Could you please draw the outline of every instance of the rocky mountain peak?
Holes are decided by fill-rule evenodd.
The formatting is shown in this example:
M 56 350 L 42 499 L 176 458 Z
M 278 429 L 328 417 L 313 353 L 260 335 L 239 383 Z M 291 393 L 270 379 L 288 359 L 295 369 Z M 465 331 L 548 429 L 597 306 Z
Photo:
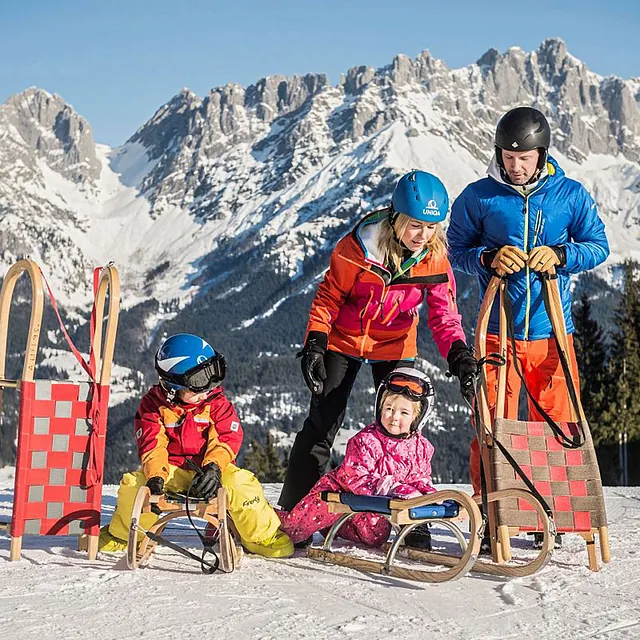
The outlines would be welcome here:
M 19 154 L 28 166 L 38 158 L 44 160 L 51 169 L 75 183 L 82 184 L 95 182 L 99 176 L 101 165 L 96 156 L 95 145 L 91 129 L 87 121 L 75 112 L 73 108 L 59 96 L 37 88 L 31 88 L 9 98 L 0 108 L 0 128 L 4 129 L 12 144 L 7 144 L 4 148 L 11 147 L 14 156 Z

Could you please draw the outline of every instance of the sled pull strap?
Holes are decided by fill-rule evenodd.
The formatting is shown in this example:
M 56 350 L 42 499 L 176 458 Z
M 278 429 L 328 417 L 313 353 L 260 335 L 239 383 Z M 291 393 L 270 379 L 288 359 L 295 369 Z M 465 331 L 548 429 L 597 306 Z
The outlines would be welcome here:
M 581 434 L 576 434 L 571 438 L 567 437 L 560 426 L 556 423 L 540 405 L 529 389 L 524 375 L 520 367 L 516 353 L 516 346 L 514 332 L 514 326 L 513 311 L 510 299 L 508 293 L 508 284 L 505 279 L 503 282 L 503 294 L 500 299 L 505 312 L 507 323 L 507 335 L 511 345 L 513 366 L 529 399 L 564 447 L 569 448 L 580 448 L 586 442 L 586 436 L 584 430 L 584 426 L 579 419 L 578 423 Z M 562 349 L 558 348 L 560 360 L 563 361 Z M 578 401 L 574 391 L 573 395 L 570 395 L 572 401 Z M 572 380 L 567 380 L 569 386 L 573 389 L 573 385 Z M 579 417 L 580 413 L 577 405 L 574 405 Z

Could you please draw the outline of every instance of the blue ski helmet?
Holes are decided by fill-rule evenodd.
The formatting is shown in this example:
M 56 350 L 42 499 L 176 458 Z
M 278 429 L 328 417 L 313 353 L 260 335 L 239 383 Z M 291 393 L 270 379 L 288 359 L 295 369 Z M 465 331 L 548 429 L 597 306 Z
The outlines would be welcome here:
M 445 186 L 436 176 L 423 171 L 413 170 L 400 178 L 394 190 L 392 197 L 392 216 L 389 221 L 393 224 L 400 213 L 422 222 L 435 223 L 445 221 L 449 207 L 449 199 Z
M 174 395 L 179 389 L 186 388 L 196 392 L 209 391 L 221 383 L 226 374 L 226 362 L 223 355 L 215 350 L 204 339 L 192 334 L 183 333 L 170 336 L 161 345 L 155 356 L 155 367 L 162 385 L 166 390 Z

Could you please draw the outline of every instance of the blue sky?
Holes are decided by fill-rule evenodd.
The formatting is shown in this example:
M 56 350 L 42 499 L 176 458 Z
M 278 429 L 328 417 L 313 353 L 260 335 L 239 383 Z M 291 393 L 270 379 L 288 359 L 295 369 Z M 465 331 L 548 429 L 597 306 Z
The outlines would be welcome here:
M 548 37 L 562 37 L 571 53 L 601 75 L 640 76 L 640 2 L 636 0 L 537 2 L 450 0 L 387 1 L 375 0 L 275 0 L 271 1 L 173 0 L 4 0 L 0 14 L 0 101 L 33 85 L 60 95 L 91 123 L 97 141 L 115 146 L 121 144 L 158 109 L 185 85 L 203 97 L 210 88 L 230 82 L 247 85 L 266 75 L 325 72 L 334 85 L 342 72 L 355 65 L 386 66 L 398 52 L 414 57 L 425 48 L 454 68 L 473 63 L 491 46 L 502 52 L 514 44 L 530 52 Z

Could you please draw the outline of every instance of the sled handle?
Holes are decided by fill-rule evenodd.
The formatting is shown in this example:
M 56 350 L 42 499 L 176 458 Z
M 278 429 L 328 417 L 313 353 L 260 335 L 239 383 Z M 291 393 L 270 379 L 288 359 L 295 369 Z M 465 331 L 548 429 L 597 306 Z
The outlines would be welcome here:
M 29 259 L 23 259 L 14 264 L 5 275 L 0 293 L 0 378 L 4 384 L 0 383 L 0 391 L 3 386 L 18 386 L 12 381 L 5 381 L 9 318 L 11 305 L 16 284 L 22 273 L 27 273 L 31 281 L 32 298 L 31 303 L 31 311 L 21 379 L 27 381 L 32 381 L 34 377 L 42 321 L 44 297 L 42 283 L 42 276 L 39 268 L 35 262 Z
M 100 385 L 108 386 L 110 382 L 111 369 L 118 323 L 120 294 L 119 276 L 115 265 L 111 263 L 101 270 L 95 294 L 95 333 L 93 337 L 92 347 L 96 362 L 96 366 L 101 363 L 97 380 Z M 107 322 L 105 332 L 104 345 L 102 335 L 102 326 L 104 317 L 105 303 L 107 292 L 109 293 L 109 300 Z
M 549 308 L 549 315 L 553 331 L 557 341 L 557 347 L 561 351 L 565 361 L 571 371 L 571 360 L 569 357 L 569 344 L 558 281 L 556 277 L 550 278 L 548 277 L 543 279 L 543 285 L 546 289 L 550 303 Z M 578 386 L 576 389 L 576 403 L 576 408 L 570 396 L 569 400 L 569 407 L 572 414 L 572 421 L 576 422 L 579 421 L 586 423 L 586 419 L 579 392 L 579 379 L 576 375 L 576 379 L 571 381 Z M 577 409 L 578 415 L 575 415 Z

